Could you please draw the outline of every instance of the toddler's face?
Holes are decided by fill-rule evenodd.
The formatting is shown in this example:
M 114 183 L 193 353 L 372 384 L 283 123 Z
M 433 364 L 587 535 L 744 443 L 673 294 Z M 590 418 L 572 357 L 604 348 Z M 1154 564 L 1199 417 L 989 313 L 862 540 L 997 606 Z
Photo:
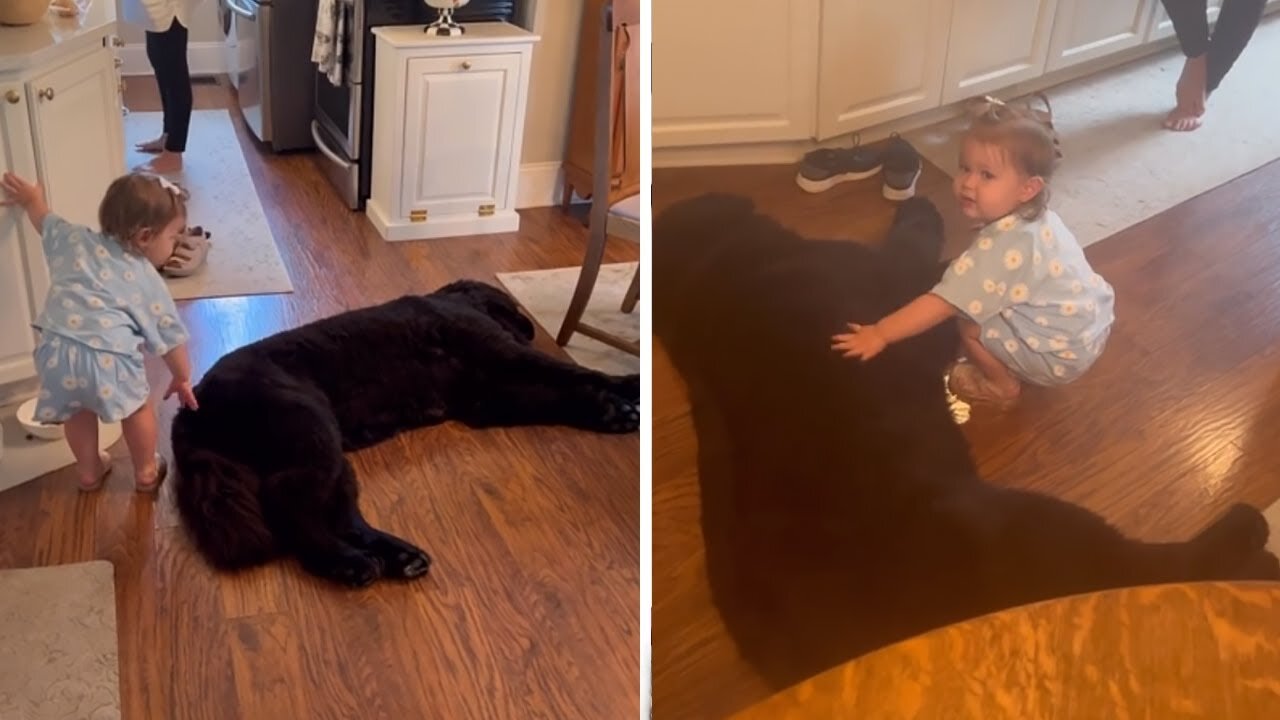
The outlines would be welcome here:
M 965 216 L 985 224 L 1002 218 L 1036 196 L 1044 186 L 1040 178 L 1025 176 L 1009 163 L 1005 153 L 998 146 L 967 139 L 962 148 L 958 172 L 953 181 L 953 189 L 959 203 L 961 211 Z
M 185 217 L 179 215 L 161 230 L 154 232 L 143 230 L 144 236 L 139 239 L 139 244 L 149 262 L 154 266 L 161 266 L 169 259 L 173 252 L 180 234 L 185 228 Z

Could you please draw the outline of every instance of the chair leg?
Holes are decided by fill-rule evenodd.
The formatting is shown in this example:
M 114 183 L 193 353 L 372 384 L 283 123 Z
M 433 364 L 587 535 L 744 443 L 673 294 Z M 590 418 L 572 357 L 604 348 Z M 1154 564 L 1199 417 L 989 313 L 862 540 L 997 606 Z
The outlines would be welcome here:
M 567 211 L 570 209 L 573 191 L 573 186 L 567 178 L 562 181 L 561 209 Z
M 634 309 L 638 300 L 639 295 L 640 265 L 637 263 L 636 269 L 629 287 L 624 297 L 621 307 L 622 313 L 631 313 Z
M 556 339 L 558 345 L 563 346 L 567 344 L 578 327 L 594 288 L 602 261 L 607 238 L 605 217 L 600 217 L 598 221 L 590 223 L 588 247 L 574 293 Z M 596 213 L 593 200 L 593 216 Z

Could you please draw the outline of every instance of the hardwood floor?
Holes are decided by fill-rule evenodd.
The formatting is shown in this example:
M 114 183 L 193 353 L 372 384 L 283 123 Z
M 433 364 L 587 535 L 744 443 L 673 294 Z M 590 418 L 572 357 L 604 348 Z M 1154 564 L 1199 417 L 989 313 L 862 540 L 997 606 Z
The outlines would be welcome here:
M 194 554 L 180 526 L 166 487 L 158 499 L 134 494 L 123 441 L 113 448 L 117 468 L 102 494 L 82 497 L 68 468 L 0 494 L 0 567 L 14 567 L 106 559 L 115 563 L 123 714 L 129 720 L 195 718 L 624 718 L 638 715 L 639 436 L 600 436 L 556 427 L 477 431 L 448 424 L 400 436 L 352 456 L 362 484 L 362 506 L 371 522 L 421 544 L 436 559 L 428 578 L 409 584 L 382 584 L 365 591 L 347 591 L 314 581 L 292 564 L 277 564 L 235 576 L 216 575 Z M 495 283 L 494 272 L 580 265 L 587 235 L 580 222 L 551 207 L 524 211 L 518 234 L 400 243 L 384 243 L 363 215 L 346 211 L 307 154 L 264 155 L 234 112 L 238 138 L 296 290 L 293 294 L 199 300 L 179 304 L 193 335 L 190 348 L 197 377 L 225 352 L 252 340 L 329 314 L 435 288 L 464 275 Z M 160 109 L 149 78 L 129 78 L 126 100 L 132 111 Z M 196 108 L 228 107 L 233 100 L 224 86 L 196 85 Z M 611 243 L 605 262 L 636 260 L 635 244 Z M 148 365 L 157 395 L 168 383 L 162 364 Z M 176 404 L 172 399 L 162 405 L 162 447 Z M 560 352 L 546 332 L 539 332 L 539 347 Z M 217 218 L 191 218 L 215 232 Z M 189 152 L 200 152 L 201 137 L 192 137 Z
M 1135 538 L 1151 541 L 1186 539 L 1237 500 L 1263 508 L 1280 498 L 1280 450 L 1274 441 L 1280 434 L 1280 226 L 1280 162 L 1274 162 L 1088 248 L 1091 263 L 1116 287 L 1118 320 L 1108 349 L 1093 371 L 1075 385 L 1055 390 L 1028 389 L 1021 407 L 1003 416 L 976 409 L 964 430 L 986 479 L 998 485 L 1043 491 L 1094 510 Z M 657 342 L 653 362 L 654 705 L 656 718 L 719 718 L 764 698 L 774 689 L 740 657 L 712 600 L 701 528 L 697 446 L 685 386 Z M 714 190 L 744 194 L 788 226 L 809 237 L 879 239 L 888 228 L 895 206 L 881 197 L 878 179 L 849 183 L 820 195 L 808 195 L 794 186 L 794 165 L 749 167 L 656 169 L 653 175 L 654 214 L 679 199 Z M 949 180 L 928 163 L 917 192 L 936 201 L 948 224 L 948 258 L 965 246 L 963 227 L 949 199 Z M 655 277 L 654 293 L 662 293 L 662 277 Z

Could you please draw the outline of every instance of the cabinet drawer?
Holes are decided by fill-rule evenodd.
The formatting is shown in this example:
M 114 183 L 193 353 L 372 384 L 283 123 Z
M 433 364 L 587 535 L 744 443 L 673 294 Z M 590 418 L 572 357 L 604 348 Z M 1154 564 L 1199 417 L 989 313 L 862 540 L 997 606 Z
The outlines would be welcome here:
M 503 209 L 509 206 L 508 190 L 511 168 L 521 54 L 515 53 L 410 58 L 406 62 L 405 129 L 401 201 L 402 212 L 425 211 L 429 213 L 464 214 L 480 212 L 482 207 Z

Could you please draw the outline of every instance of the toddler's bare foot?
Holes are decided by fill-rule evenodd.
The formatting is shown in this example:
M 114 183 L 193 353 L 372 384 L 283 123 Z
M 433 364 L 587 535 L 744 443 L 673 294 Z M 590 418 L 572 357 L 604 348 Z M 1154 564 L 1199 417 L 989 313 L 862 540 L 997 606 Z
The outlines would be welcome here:
M 162 175 L 180 172 L 183 168 L 183 161 L 181 153 L 175 153 L 163 151 L 150 161 L 136 167 L 135 170 L 144 172 L 148 172 Z
M 998 382 L 987 378 L 977 366 L 969 363 L 958 363 L 953 367 L 949 377 L 949 390 L 964 401 L 977 404 L 990 404 L 1002 409 L 1008 409 L 1015 405 L 1020 395 L 1021 385 L 1015 378 Z
M 135 462 L 135 489 L 140 492 L 153 492 L 157 490 L 167 475 L 167 461 L 157 453 L 146 463 Z
M 168 135 L 161 134 L 158 138 L 140 143 L 135 145 L 135 149 L 141 152 L 148 153 L 159 153 L 163 151 L 165 141 Z

